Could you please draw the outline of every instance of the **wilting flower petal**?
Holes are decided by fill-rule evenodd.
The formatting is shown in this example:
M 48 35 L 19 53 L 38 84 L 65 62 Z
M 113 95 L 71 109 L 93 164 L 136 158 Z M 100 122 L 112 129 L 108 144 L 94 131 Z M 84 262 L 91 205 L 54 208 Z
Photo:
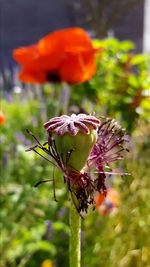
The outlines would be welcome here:
M 125 130 L 120 127 L 114 120 L 110 119 L 107 120 L 101 124 L 98 130 L 98 136 L 97 141 L 89 157 L 89 162 L 88 162 L 90 166 L 94 165 L 99 169 L 101 169 L 102 165 L 106 164 L 107 165 L 111 162 L 118 160 L 123 158 L 123 151 L 127 150 L 124 146 L 126 139 Z

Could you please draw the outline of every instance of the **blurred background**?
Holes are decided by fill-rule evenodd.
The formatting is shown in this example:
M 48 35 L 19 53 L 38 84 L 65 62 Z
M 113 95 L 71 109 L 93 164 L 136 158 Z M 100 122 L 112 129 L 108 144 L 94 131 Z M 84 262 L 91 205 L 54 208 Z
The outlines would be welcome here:
M 82 267 L 150 267 L 150 203 L 149 199 L 150 183 L 149 177 L 150 173 L 150 78 L 148 72 L 150 68 L 150 1 L 136 0 L 82 0 L 78 1 L 60 0 L 35 0 L 26 1 L 18 0 L 0 0 L 0 93 L 1 99 L 0 116 L 1 148 L 0 152 L 1 176 L 1 235 L 0 239 L 1 247 L 0 267 L 68 267 L 68 249 L 69 231 L 68 210 L 69 206 L 68 193 L 64 185 L 61 174 L 45 161 L 31 152 L 24 152 L 34 142 L 26 132 L 26 128 L 31 129 L 43 143 L 47 139 L 42 125 L 47 119 L 62 113 L 77 113 L 81 112 L 90 113 L 95 111 L 97 116 L 113 117 L 127 130 L 130 150 L 124 161 L 114 166 L 116 172 L 127 172 L 132 175 L 123 177 L 111 175 L 107 176 L 107 183 L 110 190 L 108 197 L 101 205 L 97 202 L 95 211 L 89 211 L 82 223 Z M 93 45 L 103 47 L 103 53 L 97 59 L 97 72 L 91 80 L 83 84 L 70 86 L 66 84 L 58 85 L 53 84 L 37 85 L 23 84 L 18 79 L 18 67 L 12 58 L 12 50 L 17 47 L 31 44 L 36 42 L 43 36 L 51 31 L 71 26 L 79 26 L 87 30 L 93 40 Z M 53 177 L 55 175 L 57 203 L 53 199 L 52 185 L 48 183 L 34 188 L 36 182 Z

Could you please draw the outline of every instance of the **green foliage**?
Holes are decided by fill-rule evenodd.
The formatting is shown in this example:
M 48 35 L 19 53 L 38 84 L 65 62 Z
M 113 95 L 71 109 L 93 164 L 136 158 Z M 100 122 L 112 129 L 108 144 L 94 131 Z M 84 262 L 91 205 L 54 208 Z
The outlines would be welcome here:
M 148 77 L 148 63 L 150 63 L 150 59 L 147 55 L 135 54 L 133 53 L 134 45 L 131 41 L 126 41 L 120 42 L 115 39 L 107 39 L 103 41 L 95 40 L 94 43 L 95 47 L 100 47 L 104 50 L 97 56 L 97 70 L 96 74 L 88 83 L 73 87 L 73 92 L 72 103 L 76 103 L 84 110 L 88 112 L 93 110 L 93 104 L 94 106 L 94 111 L 101 115 L 114 117 L 119 120 L 121 120 L 124 127 L 131 132 L 133 129 L 137 118 L 142 115 L 146 120 L 150 114 L 150 106 L 147 97 L 148 91 L 150 87 L 150 80 Z M 145 117 L 145 109 L 147 114 Z M 92 106 L 91 99 L 93 103 Z
M 47 258 L 54 260 L 58 265 L 62 254 L 67 263 L 68 257 L 67 253 L 68 249 L 68 221 L 66 208 L 67 204 L 64 200 L 64 195 L 67 200 L 65 187 L 63 185 L 63 178 L 58 171 L 55 170 L 37 155 L 34 155 L 33 152 L 25 152 L 26 149 L 34 143 L 30 136 L 26 132 L 26 128 L 33 130 L 38 137 L 42 136 L 41 142 L 46 141 L 46 135 L 43 126 L 43 119 L 39 105 L 39 101 L 33 98 L 28 101 L 26 97 L 22 99 L 23 92 L 16 98 L 13 94 L 13 102 L 2 101 L 2 107 L 5 111 L 6 123 L 0 127 L 1 133 L 1 206 L 2 210 L 1 215 L 1 266 L 4 267 L 8 266 L 12 267 L 35 266 Z M 53 198 L 53 188 L 52 184 L 44 184 L 38 188 L 34 188 L 34 184 L 41 180 L 52 178 L 57 177 L 56 186 L 57 184 L 56 194 L 59 201 L 57 205 Z M 59 243 L 59 238 L 61 238 L 61 246 Z

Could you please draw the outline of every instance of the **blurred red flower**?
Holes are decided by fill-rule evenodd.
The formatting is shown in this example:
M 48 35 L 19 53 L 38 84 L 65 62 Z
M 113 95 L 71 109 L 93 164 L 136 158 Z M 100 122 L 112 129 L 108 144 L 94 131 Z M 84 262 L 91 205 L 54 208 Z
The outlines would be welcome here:
M 95 59 L 95 55 L 96 51 L 101 49 L 95 49 L 92 44 L 92 41 L 88 35 L 83 29 L 79 28 L 66 28 L 68 29 L 59 30 L 51 33 L 39 40 L 37 44 L 19 48 L 13 51 L 13 56 L 16 61 L 22 65 L 22 69 L 19 75 L 20 80 L 24 82 L 39 83 L 44 83 L 48 81 L 65 81 L 71 84 L 80 83 L 84 82 L 88 80 L 92 77 L 96 70 Z
M 97 193 L 95 196 L 95 201 L 97 210 L 98 210 L 101 215 L 106 215 L 111 213 L 115 211 L 116 211 L 117 208 L 119 204 L 119 193 L 115 190 L 113 188 L 109 188 L 107 192 L 107 193 L 106 197 L 105 195 L 101 193 L 102 194 Z
M 5 123 L 6 119 L 6 118 L 2 111 L 0 111 L 0 125 L 3 125 Z

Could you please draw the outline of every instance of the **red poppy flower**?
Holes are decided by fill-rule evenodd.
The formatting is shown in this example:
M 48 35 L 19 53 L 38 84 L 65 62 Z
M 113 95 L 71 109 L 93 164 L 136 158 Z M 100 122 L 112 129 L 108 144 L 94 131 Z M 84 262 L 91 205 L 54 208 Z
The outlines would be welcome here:
M 84 82 L 88 80 L 92 77 L 96 70 L 95 59 L 95 54 L 98 49 L 94 48 L 91 40 L 87 33 L 81 28 L 70 28 L 61 30 L 51 33 L 39 40 L 37 44 L 25 47 L 22 47 L 14 50 L 13 55 L 15 60 L 23 66 L 19 76 L 21 80 L 25 82 L 37 83 L 43 83 L 49 81 L 65 81 L 71 84 Z

